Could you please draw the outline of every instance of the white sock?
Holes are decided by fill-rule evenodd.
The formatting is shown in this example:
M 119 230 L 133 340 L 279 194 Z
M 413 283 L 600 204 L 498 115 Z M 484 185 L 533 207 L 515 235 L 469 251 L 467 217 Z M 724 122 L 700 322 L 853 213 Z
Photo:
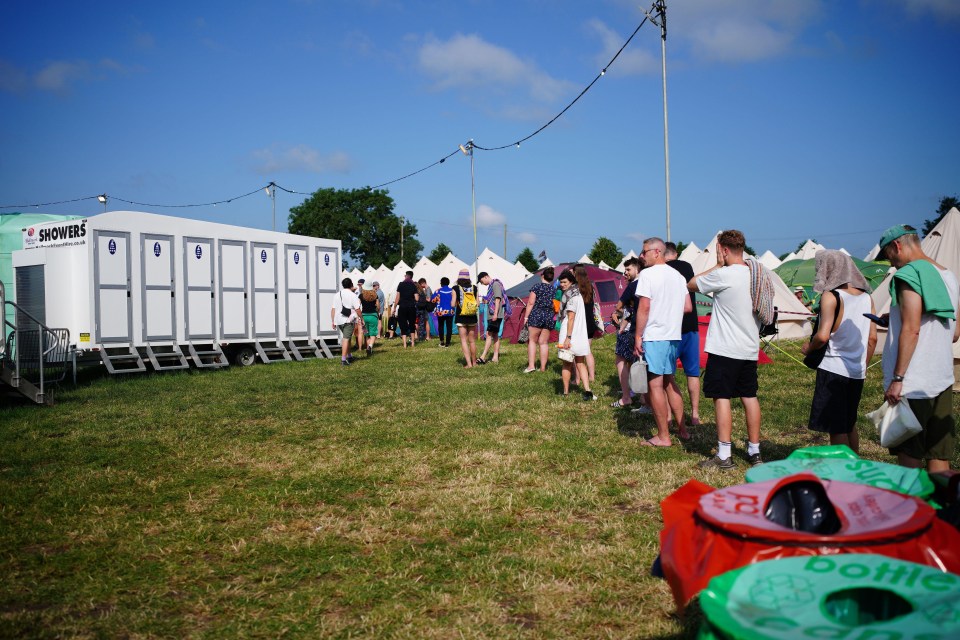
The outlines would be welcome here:
M 760 442 L 754 443 L 747 441 L 747 451 L 748 455 L 754 455 L 760 453 Z
M 726 442 L 718 441 L 718 450 L 717 457 L 724 460 L 731 457 L 732 442 Z

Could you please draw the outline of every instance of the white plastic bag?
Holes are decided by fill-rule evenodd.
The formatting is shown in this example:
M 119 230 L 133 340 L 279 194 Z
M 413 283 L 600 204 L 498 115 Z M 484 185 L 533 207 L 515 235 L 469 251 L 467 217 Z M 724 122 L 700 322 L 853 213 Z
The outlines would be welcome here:
M 905 398 L 901 398 L 898 404 L 891 406 L 888 402 L 884 402 L 881 407 L 865 416 L 875 424 L 879 431 L 881 446 L 888 448 L 896 446 L 913 436 L 921 432 L 922 428 Z
M 630 388 L 633 393 L 646 393 L 648 389 L 647 364 L 641 357 L 630 366 L 629 383 Z

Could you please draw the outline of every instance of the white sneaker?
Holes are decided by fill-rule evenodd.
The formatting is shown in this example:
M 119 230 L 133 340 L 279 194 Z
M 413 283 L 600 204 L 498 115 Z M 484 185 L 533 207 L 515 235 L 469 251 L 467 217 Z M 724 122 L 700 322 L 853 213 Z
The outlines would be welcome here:
M 635 409 L 631 409 L 631 413 L 635 413 L 643 415 L 652 415 L 653 411 L 650 407 L 643 405 Z

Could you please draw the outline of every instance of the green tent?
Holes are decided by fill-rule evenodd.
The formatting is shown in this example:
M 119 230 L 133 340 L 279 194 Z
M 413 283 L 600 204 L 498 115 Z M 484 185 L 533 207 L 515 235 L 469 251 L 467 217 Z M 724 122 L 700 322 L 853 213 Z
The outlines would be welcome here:
M 16 301 L 14 278 L 12 263 L 12 253 L 23 248 L 23 230 L 33 225 L 50 222 L 75 219 L 79 216 L 72 216 L 49 214 L 11 212 L 0 214 L 0 280 L 4 286 L 6 299 L 10 301 Z M 4 310 L 8 321 L 13 322 L 15 317 L 10 308 Z M 7 328 L 4 324 L 3 339 L 6 340 Z
M 813 290 L 815 275 L 815 258 L 805 260 L 797 259 L 786 261 L 774 270 L 790 289 L 800 286 L 804 287 L 806 300 L 815 300 L 818 296 Z M 890 265 L 886 263 L 868 262 L 855 258 L 851 258 L 856 266 L 864 276 L 871 288 L 875 289 L 885 277 Z

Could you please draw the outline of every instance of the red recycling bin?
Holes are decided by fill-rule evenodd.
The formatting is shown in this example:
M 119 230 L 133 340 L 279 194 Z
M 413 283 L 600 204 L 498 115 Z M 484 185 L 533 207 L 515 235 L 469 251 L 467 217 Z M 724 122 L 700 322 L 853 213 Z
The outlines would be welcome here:
M 692 479 L 662 502 L 661 563 L 680 613 L 695 595 L 705 587 L 711 578 L 733 569 L 765 560 L 796 556 L 812 556 L 855 553 L 872 553 L 926 565 L 954 573 L 960 573 L 960 532 L 936 518 L 934 508 L 914 497 L 866 485 L 821 479 L 807 472 L 778 479 L 717 489 Z

